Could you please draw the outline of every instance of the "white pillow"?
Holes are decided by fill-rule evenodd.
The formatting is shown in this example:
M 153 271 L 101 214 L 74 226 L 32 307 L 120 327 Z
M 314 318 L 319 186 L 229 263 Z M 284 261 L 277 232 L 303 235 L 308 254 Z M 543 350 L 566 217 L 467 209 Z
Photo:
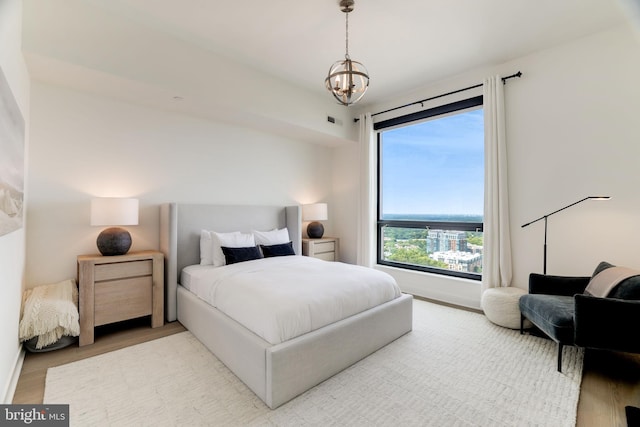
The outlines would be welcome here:
M 201 258 L 200 265 L 213 265 L 212 242 L 211 233 L 207 230 L 201 230 L 200 243 L 200 260 Z
M 233 248 L 248 247 L 252 247 L 256 246 L 255 240 L 253 234 L 237 232 L 225 233 L 210 232 L 212 243 L 212 253 L 213 265 L 216 267 L 222 266 L 226 264 L 225 256 L 221 249 L 223 246 Z
M 263 245 L 267 246 L 272 245 L 288 243 L 291 241 L 289 235 L 288 230 L 286 227 L 280 230 L 276 229 L 269 231 L 259 231 L 253 230 L 252 232 L 255 238 L 256 245 Z

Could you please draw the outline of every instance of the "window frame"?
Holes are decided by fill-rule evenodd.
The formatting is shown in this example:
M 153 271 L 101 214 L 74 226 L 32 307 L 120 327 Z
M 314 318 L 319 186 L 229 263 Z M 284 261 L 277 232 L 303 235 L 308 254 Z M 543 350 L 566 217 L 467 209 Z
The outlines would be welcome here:
M 440 106 L 375 123 L 374 129 L 377 133 L 377 209 L 376 218 L 377 222 L 376 251 L 377 264 L 409 270 L 419 271 L 480 281 L 482 278 L 482 274 L 457 271 L 413 264 L 402 263 L 383 259 L 383 250 L 384 246 L 383 233 L 385 227 L 443 230 L 473 232 L 483 232 L 483 222 L 455 222 L 433 221 L 391 220 L 382 219 L 382 177 L 381 173 L 382 159 L 381 152 L 382 130 L 403 125 L 414 123 L 426 119 L 462 111 L 483 105 L 483 96 L 481 95 Z

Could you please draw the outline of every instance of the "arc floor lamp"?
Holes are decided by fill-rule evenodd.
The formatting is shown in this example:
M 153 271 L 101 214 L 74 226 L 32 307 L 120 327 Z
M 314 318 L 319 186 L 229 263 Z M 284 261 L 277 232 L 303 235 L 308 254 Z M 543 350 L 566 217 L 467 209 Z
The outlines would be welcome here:
M 589 196 L 580 200 L 543 216 L 523 225 L 522 224 L 522 228 L 526 227 L 541 220 L 544 220 L 544 232 L 543 267 L 543 274 L 547 275 L 546 274 L 547 260 L 547 218 L 553 215 L 578 204 L 588 200 L 608 200 L 612 198 L 609 196 Z

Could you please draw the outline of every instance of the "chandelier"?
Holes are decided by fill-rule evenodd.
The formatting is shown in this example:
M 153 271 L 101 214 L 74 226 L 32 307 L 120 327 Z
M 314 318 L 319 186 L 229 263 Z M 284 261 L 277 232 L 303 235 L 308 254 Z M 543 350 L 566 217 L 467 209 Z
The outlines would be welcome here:
M 359 62 L 351 60 L 349 55 L 348 34 L 348 18 L 349 12 L 353 11 L 354 0 L 341 0 L 339 5 L 346 18 L 346 48 L 345 59 L 336 62 L 330 67 L 328 75 L 325 80 L 326 87 L 342 105 L 348 106 L 357 102 L 362 98 L 368 88 L 369 82 L 369 77 L 366 68 Z

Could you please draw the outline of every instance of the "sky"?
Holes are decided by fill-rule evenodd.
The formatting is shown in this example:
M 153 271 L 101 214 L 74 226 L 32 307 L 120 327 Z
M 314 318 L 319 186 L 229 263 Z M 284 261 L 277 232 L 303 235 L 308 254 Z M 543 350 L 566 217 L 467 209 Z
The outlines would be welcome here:
M 478 109 L 442 118 L 438 118 L 417 124 L 382 132 L 382 147 L 381 151 L 382 171 L 383 216 L 387 214 L 466 214 L 483 215 L 484 167 L 484 138 L 483 109 Z

